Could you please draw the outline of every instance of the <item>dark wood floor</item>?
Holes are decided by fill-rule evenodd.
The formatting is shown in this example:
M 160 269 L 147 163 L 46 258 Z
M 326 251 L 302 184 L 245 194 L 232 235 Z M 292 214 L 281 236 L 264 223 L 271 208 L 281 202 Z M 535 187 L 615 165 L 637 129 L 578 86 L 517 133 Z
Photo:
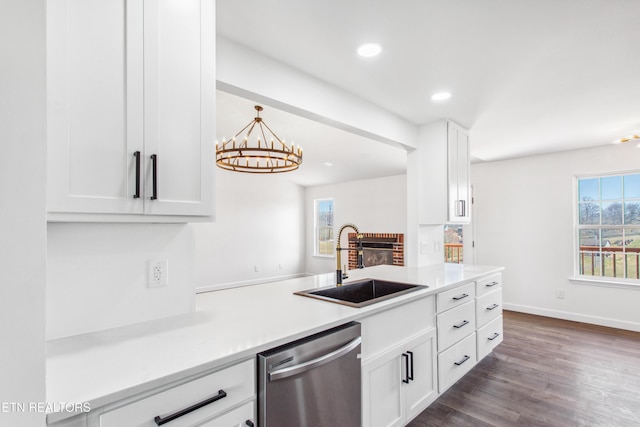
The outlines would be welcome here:
M 640 333 L 633 332 L 513 312 L 504 312 L 504 341 L 469 373 L 453 386 L 411 423 L 410 427 L 437 426 L 547 426 L 554 427 L 577 426 L 600 426 L 615 427 L 640 426 Z

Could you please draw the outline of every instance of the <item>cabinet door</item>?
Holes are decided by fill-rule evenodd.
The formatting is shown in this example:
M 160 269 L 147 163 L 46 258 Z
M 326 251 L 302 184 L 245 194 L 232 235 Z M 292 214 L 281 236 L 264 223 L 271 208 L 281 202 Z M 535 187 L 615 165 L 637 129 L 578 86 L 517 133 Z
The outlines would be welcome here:
M 401 375 L 403 375 L 402 358 L 397 348 L 378 357 L 363 365 L 362 370 L 363 426 L 378 427 L 390 427 L 403 425 L 405 418 Z
M 423 411 L 437 396 L 437 360 L 436 337 L 436 329 L 434 328 L 410 344 L 413 361 L 413 379 L 407 384 L 405 384 L 405 395 L 406 415 L 408 421 Z
M 49 212 L 124 213 L 142 213 L 143 204 L 141 199 L 134 199 L 135 185 L 135 167 L 134 152 L 143 150 L 143 121 L 142 0 L 117 1 L 107 0 L 48 0 L 47 5 L 47 119 L 48 176 L 47 207 Z
M 470 183 L 469 170 L 470 166 L 469 143 L 469 137 L 467 131 L 449 121 L 448 126 L 448 218 L 449 222 L 458 223 L 468 223 L 470 220 Z
M 213 215 L 213 210 L 214 130 L 215 74 L 215 20 L 213 0 L 144 0 L 144 24 L 145 152 L 145 213 L 167 215 Z M 154 187 L 152 154 L 156 156 L 156 178 Z

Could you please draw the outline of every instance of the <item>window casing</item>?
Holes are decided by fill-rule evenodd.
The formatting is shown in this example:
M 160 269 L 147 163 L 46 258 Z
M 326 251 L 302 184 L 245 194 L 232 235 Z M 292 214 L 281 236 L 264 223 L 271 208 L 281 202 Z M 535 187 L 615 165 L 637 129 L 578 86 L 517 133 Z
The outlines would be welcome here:
M 576 240 L 577 244 L 576 275 L 583 278 L 640 283 L 640 171 L 627 173 L 596 176 L 585 176 L 577 177 L 576 224 Z
M 332 199 L 318 199 L 314 201 L 314 255 L 332 257 L 334 256 L 334 232 L 333 227 L 334 223 L 333 219 L 334 212 Z

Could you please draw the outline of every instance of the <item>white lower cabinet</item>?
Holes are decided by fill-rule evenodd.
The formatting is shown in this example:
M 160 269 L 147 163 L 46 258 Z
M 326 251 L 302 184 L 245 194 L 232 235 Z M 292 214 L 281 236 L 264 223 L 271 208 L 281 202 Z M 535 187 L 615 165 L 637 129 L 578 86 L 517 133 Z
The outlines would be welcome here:
M 251 359 L 182 384 L 136 399 L 135 397 L 122 402 L 116 403 L 90 414 L 89 427 L 153 427 L 164 424 L 174 427 L 201 426 L 215 427 L 248 426 L 255 422 L 255 361 Z M 197 409 L 191 410 L 195 405 Z
M 438 382 L 440 394 L 442 393 L 474 367 L 477 359 L 476 350 L 476 334 L 474 332 L 455 345 L 442 352 L 438 356 Z
M 404 343 L 393 348 L 363 363 L 362 371 L 363 391 L 363 425 L 369 427 L 386 426 L 402 426 L 423 410 L 437 397 L 436 376 L 436 332 L 433 328 Z
M 499 344 L 503 341 L 503 320 L 501 315 L 484 326 L 478 329 L 477 334 L 477 346 L 478 360 L 480 360 L 489 354 Z
M 202 424 L 198 425 L 202 427 L 250 427 L 255 425 L 255 401 L 251 401 L 237 408 L 215 418 Z
M 82 414 L 58 422 L 52 423 L 47 423 L 48 427 L 87 427 L 87 414 Z

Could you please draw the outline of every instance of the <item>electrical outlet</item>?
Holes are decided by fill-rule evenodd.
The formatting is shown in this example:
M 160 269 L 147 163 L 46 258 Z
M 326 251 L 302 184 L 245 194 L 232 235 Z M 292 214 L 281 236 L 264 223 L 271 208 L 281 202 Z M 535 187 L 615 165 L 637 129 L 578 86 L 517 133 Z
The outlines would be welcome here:
M 259 272 L 259 267 L 260 266 L 256 265 L 254 267 L 254 272 Z
M 421 246 L 420 253 L 423 254 L 427 254 L 428 252 L 428 242 L 426 241 L 421 241 Z
M 560 299 L 564 299 L 565 297 L 565 290 L 561 288 L 557 288 L 556 293 L 556 298 Z
M 157 259 L 148 261 L 148 287 L 166 287 L 168 284 L 168 260 L 164 259 Z

